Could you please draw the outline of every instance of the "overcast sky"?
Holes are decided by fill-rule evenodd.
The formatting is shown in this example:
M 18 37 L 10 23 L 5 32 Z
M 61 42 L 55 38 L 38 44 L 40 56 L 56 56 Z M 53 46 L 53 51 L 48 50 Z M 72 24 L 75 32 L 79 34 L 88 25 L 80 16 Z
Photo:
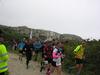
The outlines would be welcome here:
M 0 24 L 12 26 L 21 26 L 25 25 L 29 27 L 31 27 L 37 29 L 42 29 L 55 31 L 59 33 L 75 34 L 76 35 L 81 36 L 81 37 L 86 39 L 87 38 L 91 38 L 100 39 L 100 0 L 0 0 Z

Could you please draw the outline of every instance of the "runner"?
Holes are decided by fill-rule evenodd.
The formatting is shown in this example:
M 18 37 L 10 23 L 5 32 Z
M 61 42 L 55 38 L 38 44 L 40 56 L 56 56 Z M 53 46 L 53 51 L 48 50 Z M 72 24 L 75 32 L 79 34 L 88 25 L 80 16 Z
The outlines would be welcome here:
M 28 69 L 29 62 L 32 58 L 33 45 L 32 44 L 30 39 L 28 39 L 27 41 L 26 39 L 25 47 L 24 45 L 23 51 L 25 51 L 26 57 L 26 68 Z
M 74 51 L 73 51 L 75 58 L 76 65 L 71 67 L 69 67 L 69 73 L 70 73 L 72 69 L 76 69 L 77 70 L 77 74 L 75 75 L 80 75 L 81 72 L 83 67 L 85 56 L 84 52 L 85 48 L 85 44 L 86 44 L 83 40 L 82 43 L 76 47 Z
M 83 67 L 84 59 L 84 54 L 85 46 L 85 42 L 82 42 L 82 44 L 77 46 L 75 50 L 73 51 L 75 55 L 76 64 L 77 74 L 78 75 L 80 75 L 81 71 Z
M 61 70 L 62 72 L 61 68 L 62 62 L 61 64 L 62 52 L 58 49 L 60 48 L 60 44 L 59 41 L 56 45 L 55 43 L 55 47 L 54 47 L 52 55 L 53 55 L 53 61 L 52 65 L 54 66 L 57 71 L 57 75 L 61 75 Z
M 35 53 L 35 56 L 34 54 L 35 59 L 33 60 L 37 61 L 38 55 L 38 54 L 41 50 L 42 46 L 42 43 L 38 40 L 36 40 L 33 44 L 34 49 Z
M 24 54 L 23 52 L 23 48 L 25 45 L 25 44 L 22 40 L 21 43 L 20 41 L 18 45 L 19 53 L 19 60 L 22 61 L 22 58 Z
M 46 64 L 48 64 L 46 70 L 47 70 L 46 75 L 50 75 L 51 71 L 52 58 L 52 51 L 53 53 L 52 42 L 51 41 L 47 41 L 44 46 L 43 52 Z
M 47 47 L 46 41 L 45 44 L 44 42 L 42 49 L 43 47 L 42 52 L 42 58 L 41 63 L 40 72 L 43 72 L 41 71 L 46 69 L 44 68 L 46 68 L 48 63 L 47 58 L 45 55 L 45 49 L 44 51 L 45 47 Z
M 4 39 L 1 35 L 0 33 L 0 75 L 5 75 L 5 74 L 8 70 L 8 57 L 9 59 L 8 54 L 5 44 L 4 46 Z

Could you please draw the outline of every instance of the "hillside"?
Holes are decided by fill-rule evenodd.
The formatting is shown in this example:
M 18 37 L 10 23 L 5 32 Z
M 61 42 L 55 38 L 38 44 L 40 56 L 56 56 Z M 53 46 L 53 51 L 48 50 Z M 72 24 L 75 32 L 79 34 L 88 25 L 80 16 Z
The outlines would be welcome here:
M 71 40 L 78 40 L 78 41 L 82 40 L 82 38 L 78 36 L 69 34 L 61 34 L 56 32 L 44 30 L 38 29 L 32 29 L 25 26 L 14 27 L 10 27 L 2 25 L 0 25 L 0 30 L 2 30 L 4 34 L 9 35 L 7 36 L 13 35 L 14 38 L 17 38 L 14 36 L 18 36 L 16 37 L 20 36 L 24 35 L 22 36 L 27 36 L 28 37 L 30 33 L 31 29 L 33 33 L 32 33 L 34 37 L 38 37 L 42 39 L 48 39 L 46 38 L 50 39 L 48 38 L 57 39 Z
M 81 37 L 76 35 L 70 34 L 61 34 L 60 37 L 66 40 L 74 40 L 81 41 L 83 39 Z

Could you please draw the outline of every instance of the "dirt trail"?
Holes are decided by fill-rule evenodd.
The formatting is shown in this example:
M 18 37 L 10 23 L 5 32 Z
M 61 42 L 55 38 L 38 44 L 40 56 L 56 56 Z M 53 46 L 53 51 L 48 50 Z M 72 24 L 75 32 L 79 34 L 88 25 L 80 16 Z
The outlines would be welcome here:
M 10 53 L 9 56 L 10 56 L 9 63 L 9 69 L 10 75 L 46 75 L 45 72 L 46 71 L 40 72 L 39 73 L 40 68 L 40 64 L 36 62 L 30 61 L 29 68 L 30 69 L 26 69 L 25 60 L 24 58 L 22 62 L 18 60 L 18 55 L 16 54 Z M 66 75 L 64 74 L 62 73 L 62 75 Z M 57 74 L 53 74 L 51 75 L 55 75 Z M 68 75 L 68 74 L 67 73 L 67 75 Z

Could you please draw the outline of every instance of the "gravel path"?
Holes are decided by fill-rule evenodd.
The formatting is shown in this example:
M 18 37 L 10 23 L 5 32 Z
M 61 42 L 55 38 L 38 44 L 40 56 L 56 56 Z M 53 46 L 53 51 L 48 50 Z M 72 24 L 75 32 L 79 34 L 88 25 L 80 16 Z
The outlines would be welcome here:
M 22 62 L 18 60 L 18 55 L 16 54 L 10 53 L 9 56 L 10 56 L 9 63 L 9 74 L 12 75 L 46 75 L 45 72 L 46 71 L 40 72 L 39 73 L 40 68 L 40 64 L 36 62 L 30 61 L 29 68 L 30 69 L 26 69 L 25 60 L 25 59 L 24 57 Z M 66 75 L 64 74 L 62 73 L 62 75 Z M 53 74 L 51 75 L 55 75 L 57 74 Z M 68 75 L 68 74 L 67 73 L 67 75 Z

